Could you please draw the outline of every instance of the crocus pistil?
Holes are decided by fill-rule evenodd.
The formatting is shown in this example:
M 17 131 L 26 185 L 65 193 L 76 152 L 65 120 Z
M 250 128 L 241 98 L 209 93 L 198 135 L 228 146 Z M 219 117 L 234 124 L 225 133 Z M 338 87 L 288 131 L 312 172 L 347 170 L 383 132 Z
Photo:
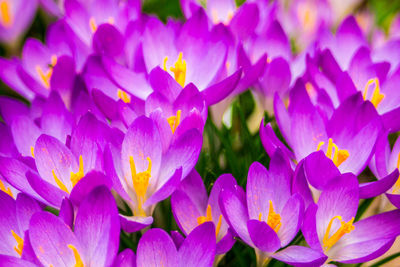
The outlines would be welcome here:
M 0 180 L 0 190 L 4 192 L 13 198 L 14 198 L 11 190 L 9 187 L 6 188 L 3 182 Z
M 74 267 L 84 267 L 84 265 L 80 255 L 78 251 L 75 246 L 74 246 L 71 244 L 69 244 L 68 247 L 69 248 L 73 251 L 75 260 L 76 263 L 75 263 Z
M 84 176 L 84 172 L 83 159 L 81 154 L 79 157 L 79 168 L 77 172 L 76 173 L 72 172 L 71 171 L 70 178 L 73 188 Z M 54 179 L 59 188 L 69 194 L 69 192 L 67 188 L 63 182 L 59 179 L 55 173 L 54 169 L 53 168 L 52 172 Z
M 172 132 L 173 134 L 179 125 L 180 123 L 181 114 L 181 110 L 178 110 L 176 114 L 176 116 L 170 116 L 167 120 L 171 128 Z
M 0 1 L 0 20 L 1 24 L 5 27 L 7 27 L 11 26 L 13 18 L 12 19 L 12 15 L 10 11 L 10 5 L 7 0 L 2 0 L 4 1 Z
M 208 205 L 206 211 L 206 216 L 199 216 L 197 219 L 198 225 L 199 225 L 205 222 L 212 222 L 212 210 L 210 205 Z M 220 230 L 222 221 L 222 214 L 221 214 L 218 219 L 218 222 L 215 229 L 216 229 L 216 237 L 218 237 L 218 234 Z
M 186 74 L 186 62 L 187 61 L 183 60 L 183 54 L 181 51 L 178 56 L 178 58 L 173 67 L 170 67 L 170 71 L 174 73 L 174 77 L 177 82 L 183 87 L 185 86 Z M 165 57 L 163 67 L 165 71 L 167 71 L 167 67 L 166 64 L 168 60 L 168 57 Z
M 50 88 L 50 81 L 53 71 L 53 69 L 57 62 L 57 56 L 53 55 L 51 58 L 51 62 L 50 64 L 47 72 L 44 72 L 40 66 L 38 64 L 36 67 L 37 74 L 38 74 L 45 87 L 48 89 Z
M 129 103 L 131 102 L 131 98 L 129 94 L 124 91 L 125 90 L 118 89 L 117 92 L 118 97 L 124 102 L 128 104 Z
M 327 229 L 323 238 L 323 247 L 325 252 L 326 252 L 334 245 L 339 241 L 342 236 L 354 230 L 355 228 L 353 224 L 354 220 L 354 216 L 350 221 L 347 222 L 343 221 L 341 216 L 334 216 L 330 221 L 328 225 Z M 340 221 L 341 225 L 339 229 L 331 236 L 329 236 L 332 224 L 335 219 L 341 220 Z
M 17 244 L 18 245 L 14 246 L 14 249 L 21 257 L 22 253 L 24 240 L 17 234 L 12 230 L 11 229 L 11 233 L 15 240 L 16 240 Z
M 148 156 L 147 158 L 148 162 L 149 162 L 147 170 L 143 172 L 137 173 L 136 171 L 136 167 L 134 161 L 133 156 L 130 156 L 129 159 L 130 166 L 133 186 L 136 193 L 138 205 L 139 215 L 144 216 L 146 215 L 143 209 L 142 210 L 142 206 L 146 199 L 145 198 L 146 193 L 151 175 L 152 162 L 150 158 Z
M 276 213 L 274 210 L 272 201 L 270 199 L 269 204 L 269 210 L 267 220 L 267 224 L 276 232 L 278 232 L 282 225 L 281 221 L 281 217 L 280 214 Z M 259 221 L 262 221 L 262 214 L 260 211 L 259 216 Z
M 379 81 L 377 78 L 373 78 L 373 79 L 368 80 L 366 84 L 364 89 L 363 96 L 364 100 L 368 99 L 367 98 L 367 94 L 370 87 L 373 83 L 375 85 L 373 91 L 371 101 L 370 99 L 371 103 L 375 106 L 375 109 L 380 103 L 383 100 L 384 96 L 385 95 L 380 92 L 380 86 Z
M 328 143 L 328 147 L 326 152 L 326 156 L 331 159 L 338 168 L 349 156 L 349 152 L 347 150 L 339 149 L 337 145 L 333 142 L 332 138 L 329 138 Z M 322 141 L 318 144 L 317 149 L 318 152 L 321 148 L 321 147 L 326 143 Z

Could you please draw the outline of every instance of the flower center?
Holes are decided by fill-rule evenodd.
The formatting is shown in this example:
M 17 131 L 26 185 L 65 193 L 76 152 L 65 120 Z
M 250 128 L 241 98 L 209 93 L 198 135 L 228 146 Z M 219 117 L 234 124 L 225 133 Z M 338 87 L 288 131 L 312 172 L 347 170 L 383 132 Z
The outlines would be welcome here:
M 70 174 L 70 180 L 72 184 L 72 188 L 73 187 L 84 177 L 84 172 L 83 159 L 81 154 L 79 157 L 79 169 L 76 173 L 72 172 Z M 69 194 L 69 192 L 67 188 L 63 182 L 59 179 L 55 173 L 55 171 L 53 168 L 52 172 L 54 179 L 59 188 Z
M 272 201 L 270 199 L 269 204 L 269 210 L 267 220 L 267 224 L 277 233 L 281 227 L 282 226 L 280 214 L 276 213 L 274 210 Z M 262 221 L 262 214 L 260 211 L 259 216 L 259 221 Z
M 14 198 L 13 195 L 13 194 L 10 188 L 8 187 L 6 188 L 3 182 L 0 180 L 0 190 L 4 192 L 13 198 Z
M 91 17 L 89 20 L 89 26 L 93 34 L 94 33 L 95 33 L 98 27 L 98 26 L 94 17 Z M 109 17 L 107 21 L 109 24 L 113 25 L 115 23 L 115 19 L 113 17 Z
M 299 18 L 303 25 L 303 28 L 307 31 L 311 31 L 315 28 L 316 20 L 316 13 L 314 9 L 314 7 L 307 3 L 302 3 L 304 4 L 300 4 L 297 10 L 297 14 Z
M 129 94 L 123 90 L 119 89 L 118 88 L 117 93 L 118 97 L 124 102 L 126 103 L 130 103 L 131 102 L 131 98 Z
M 184 88 L 186 76 L 186 61 L 182 59 L 183 57 L 183 55 L 181 51 L 178 56 L 178 58 L 174 65 L 175 66 L 170 67 L 170 71 L 174 73 L 174 77 L 177 82 Z M 166 64 L 168 60 L 168 56 L 164 58 L 163 68 L 166 72 L 167 71 L 167 67 Z
M 354 220 L 354 216 L 350 221 L 346 222 L 343 221 L 341 216 L 334 216 L 330 221 L 326 230 L 325 234 L 323 238 L 323 248 L 326 253 L 333 245 L 334 245 L 338 242 L 343 235 L 349 233 L 355 229 L 355 227 L 353 224 Z M 331 236 L 330 235 L 329 237 L 332 224 L 335 219 L 339 220 L 341 224 L 340 228 Z
M 326 156 L 332 160 L 337 167 L 338 167 L 349 157 L 349 153 L 347 150 L 343 150 L 339 149 L 337 145 L 332 141 L 332 138 L 329 138 L 328 143 L 328 147 L 326 152 Z M 317 147 L 317 151 L 319 151 L 321 148 L 325 143 L 326 142 L 320 142 Z
M 373 78 L 373 79 L 368 80 L 365 86 L 363 96 L 364 100 L 367 100 L 367 94 L 372 84 L 374 84 L 375 85 L 373 90 L 372 97 L 370 100 L 373 105 L 374 105 L 376 109 L 377 107 L 383 99 L 385 95 L 380 92 L 380 86 L 379 81 L 377 78 Z
M 136 167 L 134 161 L 133 156 L 130 156 L 129 159 L 133 186 L 136 193 L 137 198 L 139 215 L 141 216 L 145 216 L 146 215 L 142 207 L 146 199 L 146 193 L 149 183 L 151 176 L 152 161 L 148 156 L 147 158 L 148 162 L 149 162 L 147 170 L 143 172 L 137 173 L 136 171 Z
M 167 122 L 168 122 L 171 128 L 173 134 L 175 132 L 180 123 L 181 111 L 182 110 L 178 110 L 176 116 L 169 116 L 171 117 L 167 118 Z
M 0 23 L 5 27 L 10 27 L 13 19 L 10 10 L 11 9 L 9 4 L 8 1 L 4 0 L 2 1 L 0 1 Z
M 14 249 L 21 257 L 23 248 L 24 241 L 21 237 L 12 230 L 11 229 L 11 233 L 15 240 L 16 240 L 17 244 L 18 245 L 14 246 Z
M 225 21 L 220 21 L 219 16 L 218 18 L 218 13 L 216 9 L 213 9 L 211 10 L 212 20 L 214 24 L 219 24 L 217 23 L 221 22 L 225 25 L 228 25 L 232 19 L 234 14 L 235 13 L 231 10 L 228 11 L 227 17 Z
M 46 89 L 49 89 L 50 87 L 50 81 L 53 71 L 53 69 L 57 62 L 57 56 L 53 55 L 51 58 L 51 63 L 49 64 L 47 72 L 43 72 L 45 71 L 38 65 L 35 67 L 38 75 Z
M 75 263 L 74 267 L 83 267 L 86 265 L 84 265 L 80 255 L 76 248 L 76 247 L 71 244 L 66 245 L 73 251 L 75 260 L 76 263 Z
M 206 211 L 206 216 L 199 216 L 197 219 L 198 225 L 199 225 L 205 222 L 211 222 L 213 221 L 212 216 L 212 212 L 211 207 L 212 206 L 208 205 Z M 217 238 L 221 227 L 222 219 L 222 215 L 220 215 L 218 219 L 217 225 L 216 228 L 216 236 Z

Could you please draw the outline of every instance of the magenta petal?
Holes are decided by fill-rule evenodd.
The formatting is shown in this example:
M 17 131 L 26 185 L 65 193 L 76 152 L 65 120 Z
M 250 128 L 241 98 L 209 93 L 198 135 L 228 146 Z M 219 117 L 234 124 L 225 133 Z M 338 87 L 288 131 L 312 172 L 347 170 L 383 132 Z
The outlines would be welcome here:
M 32 247 L 40 262 L 45 266 L 53 265 L 54 266 L 63 266 L 67 267 L 75 265 L 75 259 L 72 250 L 67 245 L 71 244 L 81 253 L 82 249 L 79 244 L 75 236 L 70 229 L 61 219 L 50 213 L 46 212 L 38 212 L 32 216 L 30 223 L 29 232 Z M 82 261 L 86 261 L 83 257 Z
M 201 267 L 212 266 L 215 256 L 216 245 L 215 232 L 215 228 L 213 222 L 205 222 L 194 229 L 187 237 L 180 247 L 178 252 L 181 266 L 197 266 Z
M 368 183 L 360 184 L 359 194 L 360 198 L 369 198 L 377 196 L 385 192 L 391 188 L 396 182 L 399 176 L 399 172 L 396 168 L 392 173 L 381 179 L 380 180 Z
M 152 224 L 153 222 L 153 217 L 149 216 L 150 217 L 133 216 L 127 217 L 129 216 L 120 215 L 120 218 L 121 228 L 125 231 L 129 233 L 136 232 Z
M 114 199 L 110 191 L 106 187 L 102 186 L 94 189 L 83 201 L 76 215 L 75 228 L 74 230 L 75 234 L 80 241 L 83 249 L 82 253 L 86 256 L 87 261 L 85 263 L 88 265 L 94 265 L 109 266 L 113 262 L 116 255 L 117 255 L 119 244 L 120 224 L 118 218 L 118 210 Z
M 267 252 L 274 252 L 281 247 L 281 243 L 277 234 L 266 222 L 257 220 L 249 220 L 247 223 L 248 230 L 251 238 L 255 246 L 262 251 Z
M 116 257 L 112 266 L 115 267 L 136 267 L 136 256 L 132 250 L 128 248 L 118 254 L 118 256 Z
M 304 170 L 308 181 L 311 185 L 317 189 L 322 190 L 330 180 L 340 175 L 340 172 L 331 159 L 327 158 L 322 151 L 318 151 L 311 154 L 305 158 L 304 165 Z
M 389 194 L 387 193 L 386 195 L 391 203 L 395 206 L 395 207 L 400 208 L 400 195 L 396 194 Z
M 270 256 L 278 260 L 294 266 L 304 267 L 313 266 L 321 266 L 328 258 L 322 253 L 317 251 L 310 248 L 299 246 L 290 246 Z
M 13 137 L 16 146 L 19 152 L 24 156 L 32 156 L 31 148 L 35 146 L 36 141 L 41 134 L 41 130 L 34 123 L 32 119 L 27 116 L 17 116 L 12 122 L 10 127 Z
M 306 178 L 304 171 L 304 160 L 302 160 L 297 166 L 294 174 L 292 188 L 292 192 L 293 194 L 298 193 L 301 195 L 305 203 L 305 207 L 308 207 L 309 205 L 314 203 L 313 196 Z
M 0 267 L 33 267 L 37 266 L 37 265 L 29 261 L 23 260 L 23 259 L 11 256 L 4 255 L 0 255 Z
M 190 195 L 185 192 L 180 190 L 176 190 L 171 197 L 171 206 L 175 220 L 184 234 L 187 235 L 196 227 L 198 226 L 197 218 L 204 215 L 201 212 L 204 210 L 199 210 L 189 197 Z
M 207 205 L 207 201 L 208 197 L 206 189 L 203 180 L 198 172 L 194 169 L 188 174 L 188 175 L 181 183 L 179 187 L 179 191 L 180 190 L 186 193 L 186 194 L 193 202 L 197 207 L 198 210 L 205 210 Z
M 269 156 L 272 156 L 277 148 L 281 149 L 289 159 L 295 158 L 292 152 L 278 139 L 270 123 L 269 123 L 264 126 L 264 120 L 263 120 L 260 125 L 260 137 L 264 148 Z
M 72 204 L 68 198 L 64 198 L 61 205 L 60 209 L 59 216 L 65 223 L 66 224 L 71 228 L 73 227 L 74 217 L 74 208 Z
M 137 266 L 143 266 L 166 267 L 172 267 L 179 266 L 178 263 L 179 259 L 177 250 L 171 238 L 164 230 L 155 228 L 147 231 L 142 237 L 139 242 L 137 249 Z
M 26 174 L 26 177 L 27 181 L 32 188 L 44 199 L 56 207 L 60 207 L 62 203 L 62 201 L 64 197 L 68 197 L 68 194 L 57 187 L 51 184 L 44 180 L 35 173 L 34 173 L 30 171 Z
M 240 69 L 230 76 L 218 83 L 210 86 L 202 91 L 202 94 L 207 104 L 207 106 L 210 106 L 219 102 L 228 96 L 235 88 L 240 79 L 242 72 L 242 70 Z
M 309 205 L 304 215 L 304 220 L 302 226 L 302 232 L 305 239 L 308 245 L 315 250 L 321 251 L 322 253 L 322 249 L 321 244 L 318 237 L 316 223 L 316 215 L 318 207 L 317 205 L 313 203 L 313 204 Z
M 283 208 L 281 214 L 281 218 L 282 226 L 278 232 L 278 235 L 281 242 L 282 247 L 286 246 L 295 237 L 299 230 L 303 222 L 302 222 L 304 210 L 304 204 L 303 200 L 299 194 L 294 194 L 287 202 Z
M 160 188 L 158 188 L 156 192 L 148 199 L 147 199 L 143 205 L 143 208 L 146 208 L 159 202 L 165 199 L 171 195 L 179 185 L 180 182 L 182 177 L 182 168 L 178 168 L 173 174 Z
M 257 162 L 254 162 L 250 167 L 248 172 L 248 176 L 246 190 L 248 210 L 250 219 L 254 219 L 258 218 L 260 213 L 266 213 L 269 209 L 269 201 L 272 201 L 273 191 L 276 189 L 269 186 L 268 180 L 272 179 L 264 166 Z M 275 205 L 277 203 L 272 203 Z
M 103 185 L 104 186 L 110 189 L 112 187 L 112 183 L 109 177 L 106 176 L 102 173 L 97 171 L 94 171 L 90 172 L 86 175 L 76 184 L 71 192 L 70 197 L 71 202 L 76 206 L 79 206 L 83 200 L 95 187 Z
M 16 211 L 19 227 L 22 230 L 20 231 L 24 231 L 28 230 L 29 226 L 29 222 L 31 218 L 32 215 L 42 210 L 42 208 L 39 204 L 39 203 L 29 196 L 23 193 L 19 193 L 17 197 L 16 202 Z

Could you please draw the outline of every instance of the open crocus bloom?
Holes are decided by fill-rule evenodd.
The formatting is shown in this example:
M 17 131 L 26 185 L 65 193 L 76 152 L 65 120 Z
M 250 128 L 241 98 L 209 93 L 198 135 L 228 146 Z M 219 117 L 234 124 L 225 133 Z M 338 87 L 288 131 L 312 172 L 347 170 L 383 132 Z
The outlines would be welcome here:
M 357 175 L 361 172 L 368 163 L 373 151 L 374 145 L 382 128 L 381 120 L 374 107 L 369 101 L 364 101 L 360 93 L 352 96 L 347 99 L 335 110 L 329 109 L 324 109 L 324 106 L 314 106 L 311 101 L 304 85 L 301 80 L 298 80 L 291 92 L 288 109 L 276 94 L 274 108 L 280 130 L 294 152 L 296 161 L 299 162 L 308 155 L 316 151 L 323 151 L 327 157 L 331 159 L 341 172 L 351 172 Z M 271 134 L 267 134 L 267 129 L 261 129 L 264 133 L 260 134 L 262 138 L 269 138 L 262 143 L 273 152 L 273 147 L 282 145 L 271 139 Z
M 136 231 L 152 223 L 152 213 L 157 203 L 172 194 L 182 179 L 184 179 L 192 169 L 196 162 L 201 149 L 202 141 L 201 134 L 195 129 L 191 129 L 172 142 L 167 151 L 163 152 L 160 133 L 154 121 L 141 115 L 132 123 L 127 132 L 122 143 L 120 150 L 112 146 L 105 155 L 106 172 L 113 180 L 115 189 L 127 203 L 133 212 L 133 217 L 122 216 L 122 226 L 126 231 L 131 232 Z
M 200 267 L 212 266 L 215 255 L 215 226 L 210 222 L 205 222 L 193 230 L 186 238 L 178 249 L 176 247 L 172 239 L 164 230 L 155 228 L 147 231 L 142 237 L 139 242 L 137 250 L 136 265 L 139 266 L 159 266 L 172 267 L 177 266 L 181 267 L 188 266 L 202 266 Z
M 180 228 L 185 235 L 189 234 L 199 225 L 209 221 L 214 223 L 216 232 L 217 247 L 216 254 L 224 254 L 233 246 L 234 242 L 233 236 L 228 229 L 228 225 L 221 212 L 218 201 L 221 190 L 226 189 L 234 190 L 236 185 L 236 181 L 232 175 L 228 174 L 221 175 L 215 182 L 209 197 L 208 196 L 204 185 L 200 176 L 197 171 L 193 170 L 174 193 L 171 197 L 171 205 L 174 216 Z
M 74 231 L 58 217 L 48 212 L 39 212 L 32 216 L 29 226 L 29 235 L 32 248 L 40 263 L 45 266 L 110 266 L 114 260 L 118 250 L 120 227 L 117 207 L 112 195 L 108 189 L 104 187 L 97 187 L 85 198 L 76 215 Z
M 256 162 L 251 165 L 248 176 L 246 192 L 246 196 L 239 190 L 232 191 L 231 189 L 222 190 L 220 197 L 220 204 L 222 212 L 228 223 L 241 239 L 249 245 L 255 248 L 259 266 L 262 266 L 269 257 L 276 258 L 290 264 L 307 264 L 324 261 L 324 257 L 322 254 L 310 251 L 309 257 L 295 258 L 290 259 L 290 255 L 301 254 L 305 250 L 311 250 L 308 248 L 293 246 L 278 252 L 275 252 L 279 249 L 286 246 L 295 236 L 301 227 L 304 204 L 299 194 L 292 195 L 290 182 L 292 178 L 293 173 L 289 164 L 281 152 L 277 151 L 271 158 L 270 167 L 268 171 L 260 164 Z
M 35 14 L 38 3 L 38 1 L 34 0 L 27 2 L 20 0 L 2 0 L 0 3 L 0 42 L 12 43 L 16 41 L 23 33 L 31 23 Z
M 2 211 L 0 220 L 2 223 L 0 227 L 0 234 L 2 241 L 0 247 L 0 254 L 23 258 L 30 260 L 28 251 L 24 249 L 24 241 L 27 237 L 27 231 L 29 227 L 29 220 L 34 213 L 42 210 L 41 206 L 34 200 L 28 196 L 22 193 L 18 194 L 16 200 L 3 192 L 0 192 L 0 207 Z
M 324 253 L 327 257 L 327 261 L 336 261 L 351 264 L 369 261 L 385 253 L 392 245 L 396 237 L 400 234 L 400 230 L 398 226 L 400 222 L 400 210 L 391 211 L 376 215 L 370 217 L 356 222 L 354 220 L 357 211 L 359 198 L 358 195 L 358 183 L 355 177 L 343 176 L 337 179 L 332 180 L 322 193 L 317 204 L 313 204 L 309 206 L 306 212 L 302 229 L 305 238 L 310 247 L 319 252 Z

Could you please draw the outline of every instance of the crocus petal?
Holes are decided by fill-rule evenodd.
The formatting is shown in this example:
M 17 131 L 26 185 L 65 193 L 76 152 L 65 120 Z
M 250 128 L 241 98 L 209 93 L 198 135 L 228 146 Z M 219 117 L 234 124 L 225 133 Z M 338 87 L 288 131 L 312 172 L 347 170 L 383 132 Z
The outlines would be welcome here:
M 304 160 L 302 160 L 297 166 L 294 174 L 292 188 L 292 192 L 293 194 L 298 193 L 301 195 L 305 203 L 305 207 L 308 207 L 309 205 L 314 203 L 313 196 L 306 178 L 304 171 Z
M 207 104 L 207 106 L 210 106 L 219 102 L 229 95 L 235 88 L 240 79 L 242 72 L 242 70 L 240 69 L 230 76 L 220 82 L 209 87 L 202 91 L 202 94 Z
M 32 147 L 34 147 L 36 141 L 41 134 L 40 130 L 29 117 L 25 116 L 20 116 L 15 118 L 12 122 L 10 126 L 14 141 L 17 148 L 20 153 L 24 156 L 32 156 Z
M 281 243 L 278 236 L 274 230 L 266 223 L 262 221 L 256 220 L 249 220 L 247 223 L 249 234 L 255 246 L 259 249 L 265 252 L 274 252 L 281 247 Z
M 73 227 L 74 217 L 75 216 L 74 212 L 74 208 L 72 204 L 68 198 L 64 198 L 61 205 L 60 209 L 59 216 L 65 223 L 66 224 L 71 228 Z
M 178 257 L 178 253 L 174 244 L 171 238 L 164 230 L 155 228 L 147 231 L 141 238 L 138 245 L 137 250 L 137 266 L 158 266 L 173 267 L 178 265 L 179 258 Z
M 101 186 L 94 189 L 83 201 L 76 216 L 75 227 L 74 231 L 81 243 L 83 251 L 82 252 L 86 257 L 88 265 L 97 264 L 106 266 L 111 265 L 118 251 L 119 244 L 120 224 L 118 218 L 118 210 L 114 199 L 110 191 L 105 186 Z
M 0 266 L 3 267 L 33 267 L 37 266 L 29 261 L 23 260 L 23 259 L 11 256 L 4 255 L 0 255 Z
M 70 244 L 74 246 L 79 252 L 82 250 L 75 236 L 70 229 L 61 219 L 50 213 L 46 212 L 38 212 L 32 216 L 30 223 L 29 232 L 32 247 L 39 260 L 43 265 L 47 266 L 51 265 L 56 266 L 63 266 L 67 267 L 75 265 L 75 260 L 73 252 L 68 246 Z
M 188 174 L 188 175 L 181 183 L 178 189 L 184 192 L 185 192 L 187 196 L 191 199 L 196 206 L 197 206 L 198 210 L 205 210 L 207 205 L 207 198 L 208 198 L 206 189 L 203 180 L 198 172 L 194 169 Z
M 322 253 L 307 247 L 299 246 L 290 246 L 270 256 L 278 260 L 294 266 L 304 267 L 313 266 L 321 266 L 328 258 Z
M 203 215 L 189 197 L 190 195 L 180 190 L 176 190 L 171 197 L 171 206 L 175 220 L 185 235 L 188 235 L 194 228 L 198 226 L 197 218 Z
M 318 237 L 316 223 L 316 215 L 318 207 L 315 203 L 311 203 L 308 207 L 304 215 L 304 220 L 302 226 L 302 232 L 305 239 L 308 245 L 315 250 L 322 252 L 321 244 Z
M 304 169 L 307 179 L 311 185 L 317 189 L 322 190 L 330 180 L 340 175 L 340 172 L 331 159 L 327 158 L 322 151 L 316 151 L 305 158 L 304 165 Z
M 136 256 L 132 250 L 128 248 L 118 254 L 118 256 L 116 257 L 112 266 L 115 267 L 136 267 Z
M 180 234 L 179 231 L 171 231 L 170 234 L 172 239 L 173 239 L 175 246 L 179 249 L 185 239 L 185 237 Z
M 185 240 L 180 247 L 178 252 L 181 266 L 211 266 L 214 260 L 215 254 L 216 239 L 215 238 L 215 228 L 213 222 L 205 222 L 194 229 L 188 236 Z
M 120 215 L 120 218 L 121 228 L 125 231 L 129 233 L 136 232 L 152 224 L 153 222 L 153 217 L 149 216 L 150 217 L 134 216 L 128 216 Z
M 41 205 L 40 207 L 39 203 L 29 196 L 23 193 L 19 193 L 17 197 L 16 202 L 16 211 L 19 227 L 22 231 L 24 231 L 28 230 L 29 226 L 29 222 L 33 214 L 42 210 Z
M 391 203 L 395 206 L 395 207 L 400 208 L 400 195 L 396 194 L 389 194 L 387 193 L 386 195 Z
M 286 246 L 296 235 L 300 228 L 302 224 L 302 220 L 304 209 L 304 202 L 299 194 L 294 194 L 287 202 L 282 210 L 281 214 L 281 221 L 282 225 L 278 233 L 279 238 L 281 242 L 282 247 Z
M 396 182 L 399 176 L 399 173 L 397 169 L 392 172 L 392 173 L 381 179 L 377 181 L 366 183 L 360 185 L 359 194 L 360 198 L 369 198 L 377 196 L 385 192 L 391 188 Z

